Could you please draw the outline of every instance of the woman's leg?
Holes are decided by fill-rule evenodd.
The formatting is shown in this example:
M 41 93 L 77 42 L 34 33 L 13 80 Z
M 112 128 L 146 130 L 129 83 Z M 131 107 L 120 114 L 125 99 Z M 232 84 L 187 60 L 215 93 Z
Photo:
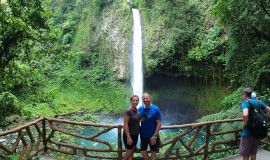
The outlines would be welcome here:
M 138 140 L 138 135 L 131 135 L 131 137 L 133 141 L 132 145 L 125 144 L 127 151 L 126 149 L 126 153 L 123 158 L 125 160 L 133 160 L 133 155 L 136 149 L 136 145 Z M 126 141 L 127 139 L 127 137 L 123 137 L 125 138 Z
M 134 150 L 132 149 L 127 149 L 125 154 L 123 158 L 125 160 L 132 160 L 133 158 L 133 156 Z M 131 157 L 132 159 L 130 159 Z
M 134 145 L 131 156 L 127 159 L 129 160 L 133 160 L 133 155 L 135 151 L 136 147 Z

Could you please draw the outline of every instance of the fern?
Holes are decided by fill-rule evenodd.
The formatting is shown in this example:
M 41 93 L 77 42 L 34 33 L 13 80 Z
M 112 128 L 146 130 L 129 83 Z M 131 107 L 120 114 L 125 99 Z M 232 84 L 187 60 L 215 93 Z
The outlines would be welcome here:
M 225 119 L 223 118 L 226 117 L 226 112 L 219 112 L 217 113 L 212 114 L 205 116 L 204 116 L 198 120 L 197 121 L 199 122 L 212 121 Z
M 196 121 L 201 122 L 209 121 L 220 120 L 229 119 L 240 118 L 242 117 L 241 110 L 241 100 L 239 97 L 240 94 L 243 88 L 239 88 L 238 90 L 229 95 L 223 99 L 221 103 L 224 109 L 225 110 L 220 111 L 220 112 L 208 115 L 203 117 Z
M 220 103 L 223 105 L 224 110 L 221 111 L 217 113 L 212 114 L 205 116 L 198 120 L 198 122 L 212 121 L 219 120 L 230 119 L 241 118 L 242 116 L 241 105 L 241 98 L 240 100 L 239 95 L 241 92 L 242 88 L 239 89 L 223 99 L 224 100 Z M 225 123 L 217 124 L 213 125 L 213 130 L 224 131 L 226 131 L 241 128 L 242 126 L 240 121 L 235 122 Z M 225 140 L 234 139 L 235 134 L 226 134 L 218 137 L 222 140 Z

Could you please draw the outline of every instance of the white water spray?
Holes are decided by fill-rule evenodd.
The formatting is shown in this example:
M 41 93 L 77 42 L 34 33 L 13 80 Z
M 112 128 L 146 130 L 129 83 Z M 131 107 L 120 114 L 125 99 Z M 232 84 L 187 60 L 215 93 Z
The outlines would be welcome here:
M 139 11 L 138 9 L 132 9 L 133 19 L 133 33 L 132 52 L 132 66 L 133 70 L 131 80 L 131 82 L 133 90 L 133 94 L 135 94 L 139 96 L 140 100 L 140 102 L 138 106 L 141 106 L 142 104 L 143 85 L 143 72 L 142 53 L 142 36 L 141 21 Z

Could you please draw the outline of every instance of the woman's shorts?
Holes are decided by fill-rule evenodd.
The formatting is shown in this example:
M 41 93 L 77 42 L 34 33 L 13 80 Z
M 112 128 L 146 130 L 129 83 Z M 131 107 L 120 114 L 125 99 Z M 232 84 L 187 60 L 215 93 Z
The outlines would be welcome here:
M 138 135 L 131 135 L 131 136 L 133 143 L 131 145 L 127 144 L 127 138 L 126 134 L 123 134 L 123 138 L 124 144 L 126 149 L 134 149 L 132 148 L 136 147 L 138 139 Z

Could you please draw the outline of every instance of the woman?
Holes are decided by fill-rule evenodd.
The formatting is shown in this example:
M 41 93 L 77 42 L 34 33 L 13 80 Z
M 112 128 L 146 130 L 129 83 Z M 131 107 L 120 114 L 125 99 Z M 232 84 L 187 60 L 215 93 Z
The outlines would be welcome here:
M 139 97 L 136 95 L 134 95 L 130 97 L 131 106 L 125 111 L 124 118 L 124 129 L 123 140 L 125 145 L 126 151 L 126 152 L 123 158 L 125 160 L 132 160 L 133 158 L 133 154 L 136 148 L 137 140 L 138 142 L 138 137 L 140 130 L 140 114 L 137 108 L 135 107 L 137 106 L 139 102 Z

